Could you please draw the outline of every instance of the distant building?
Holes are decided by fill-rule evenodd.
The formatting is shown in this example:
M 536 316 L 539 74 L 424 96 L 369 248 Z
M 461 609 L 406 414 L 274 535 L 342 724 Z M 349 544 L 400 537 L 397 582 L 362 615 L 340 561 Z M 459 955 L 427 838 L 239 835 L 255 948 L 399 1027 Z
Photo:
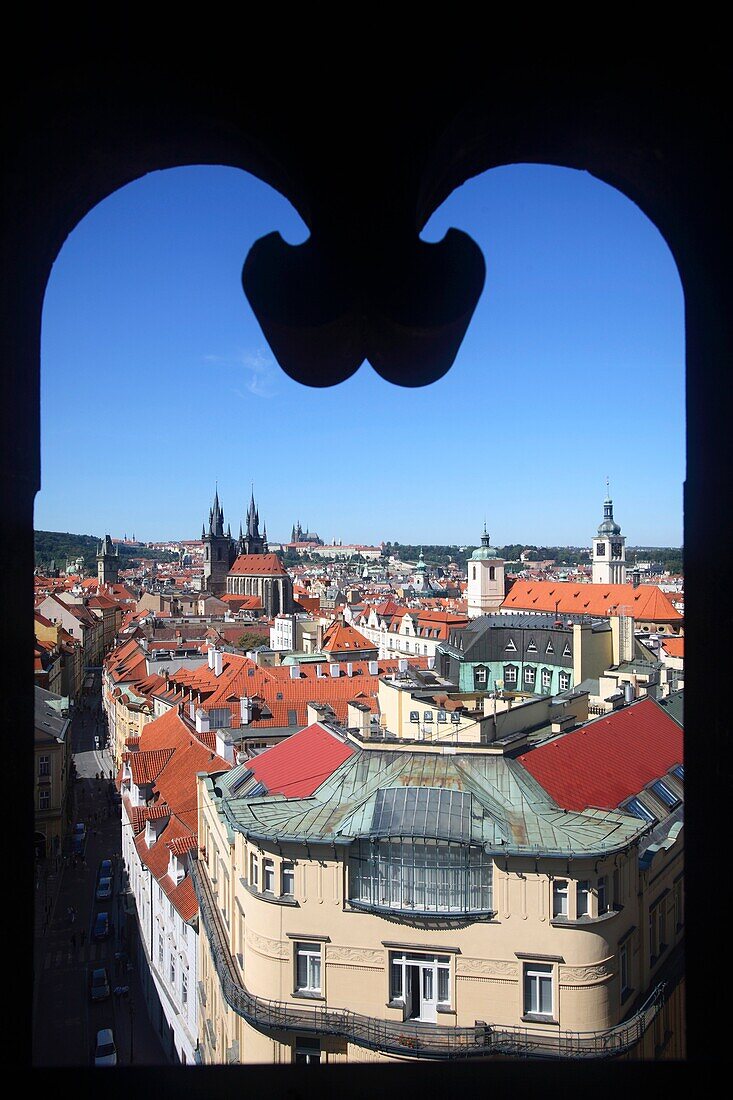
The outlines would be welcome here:
M 117 547 L 113 546 L 110 535 L 106 534 L 104 540 L 100 543 L 97 555 L 97 575 L 99 584 L 117 584 L 119 579 L 119 552 Z
M 291 544 L 304 544 L 309 543 L 315 545 L 323 545 L 323 541 L 317 533 L 302 529 L 300 521 L 293 525 L 291 532 Z

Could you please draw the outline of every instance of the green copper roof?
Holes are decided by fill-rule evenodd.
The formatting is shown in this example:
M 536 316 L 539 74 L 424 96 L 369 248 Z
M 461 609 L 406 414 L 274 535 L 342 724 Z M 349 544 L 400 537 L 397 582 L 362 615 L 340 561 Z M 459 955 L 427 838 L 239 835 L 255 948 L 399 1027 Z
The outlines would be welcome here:
M 218 777 L 219 808 L 229 827 L 254 837 L 315 843 L 350 843 L 358 837 L 417 835 L 481 845 L 488 851 L 511 854 L 587 855 L 621 849 L 646 828 L 637 818 L 608 811 L 567 812 L 559 807 L 519 763 L 500 755 L 457 754 L 447 755 L 415 751 L 398 752 L 359 748 L 308 798 L 287 799 L 279 795 L 247 796 L 252 780 L 242 782 L 245 764 Z
M 473 552 L 471 556 L 471 560 L 478 560 L 495 559 L 499 557 L 497 550 L 489 545 L 490 537 L 486 530 L 485 524 L 481 540 L 482 545 Z

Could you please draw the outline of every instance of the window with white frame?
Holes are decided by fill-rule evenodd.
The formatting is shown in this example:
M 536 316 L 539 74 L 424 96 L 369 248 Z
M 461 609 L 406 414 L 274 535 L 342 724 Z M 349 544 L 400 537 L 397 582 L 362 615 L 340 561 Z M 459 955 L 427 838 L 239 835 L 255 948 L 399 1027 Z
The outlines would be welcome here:
M 590 916 L 590 884 L 589 880 L 578 880 L 576 890 L 576 911 L 577 917 Z
M 561 879 L 554 879 L 552 888 L 553 894 L 553 901 L 552 908 L 553 918 L 568 916 L 568 881 Z
M 569 672 L 560 671 L 559 676 L 559 687 L 560 691 L 568 690 L 570 686 L 571 677 Z
M 507 665 L 504 668 L 504 678 L 505 684 L 517 684 L 518 670 L 517 666 Z
M 286 896 L 294 896 L 295 890 L 295 877 L 294 866 L 292 862 L 284 861 L 281 868 L 282 886 L 282 894 Z
M 550 669 L 544 668 L 541 673 L 541 680 L 542 688 L 549 691 L 551 688 L 552 676 L 552 672 Z
M 275 885 L 275 872 L 273 860 L 265 858 L 263 868 L 263 888 L 265 892 L 274 893 Z
M 259 856 L 255 853 L 250 853 L 250 886 L 257 888 L 259 884 Z
M 176 965 L 175 958 L 173 954 L 171 954 L 170 961 L 170 983 L 171 987 L 175 987 L 176 975 Z
M 158 965 L 161 969 L 163 965 L 164 955 L 164 946 L 163 937 L 162 933 L 158 933 Z
M 476 685 L 481 686 L 486 684 L 488 679 L 488 673 L 486 667 L 482 665 L 477 665 L 474 670 L 474 676 Z
M 48 776 L 50 773 L 50 756 L 46 755 L 39 756 L 38 776 Z
M 526 665 L 524 669 L 524 681 L 526 686 L 533 687 L 535 683 L 536 669 L 532 666 Z
M 50 789 L 46 787 L 47 788 L 41 788 L 39 792 L 39 810 L 48 810 L 51 806 L 51 800 Z
M 608 911 L 608 904 L 607 876 L 603 875 L 598 877 L 597 882 L 597 902 L 599 915 Z
M 524 1015 L 553 1017 L 553 964 L 544 964 L 532 962 L 524 964 Z
M 446 710 L 437 710 L 437 722 L 440 724 L 444 724 L 448 721 L 447 714 Z
M 321 990 L 321 944 L 312 942 L 297 942 L 295 946 L 295 987 L 297 992 L 314 993 L 319 994 Z
M 184 968 L 181 974 L 181 1001 L 183 1005 L 186 1005 L 188 1001 L 188 975 Z

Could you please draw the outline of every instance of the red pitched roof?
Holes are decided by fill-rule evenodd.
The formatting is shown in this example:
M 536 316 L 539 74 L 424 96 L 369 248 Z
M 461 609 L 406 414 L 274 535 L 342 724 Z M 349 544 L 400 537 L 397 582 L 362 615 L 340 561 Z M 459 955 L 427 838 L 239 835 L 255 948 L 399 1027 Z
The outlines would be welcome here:
M 328 628 L 323 637 L 321 649 L 326 653 L 335 652 L 343 653 L 364 650 L 375 651 L 378 647 L 352 626 L 346 623 L 339 617 Z
M 673 766 L 683 762 L 683 729 L 652 699 L 644 699 L 588 723 L 580 728 L 519 756 L 518 760 L 562 808 L 581 811 L 589 807 L 614 809 L 623 801 L 637 793 L 648 783 L 662 776 Z
M 265 787 L 268 793 L 275 793 L 294 798 L 310 796 L 355 750 L 336 737 L 318 723 L 314 723 L 257 756 L 248 765 L 255 776 Z
M 154 782 L 168 761 L 173 752 L 172 748 L 145 751 L 141 749 L 127 757 L 131 770 L 133 782 L 137 785 L 149 784 Z
M 671 657 L 684 658 L 684 638 L 680 637 L 662 639 L 662 646 L 667 655 Z
M 231 568 L 230 574 L 245 575 L 279 575 L 286 576 L 287 572 L 278 556 L 272 552 L 263 554 L 248 554 L 238 556 Z
M 681 623 L 682 618 L 669 599 L 657 586 L 624 584 L 613 585 L 552 581 L 516 580 L 502 604 L 502 609 L 556 612 L 563 614 L 588 614 L 603 617 L 627 607 L 635 620 L 640 621 Z

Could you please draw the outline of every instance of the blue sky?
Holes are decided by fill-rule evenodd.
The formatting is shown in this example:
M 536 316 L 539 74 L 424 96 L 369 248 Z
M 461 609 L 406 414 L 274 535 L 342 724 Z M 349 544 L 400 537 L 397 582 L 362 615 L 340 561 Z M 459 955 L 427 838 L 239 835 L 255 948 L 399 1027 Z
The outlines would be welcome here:
M 607 475 L 618 521 L 630 545 L 681 545 L 684 466 L 684 337 L 682 289 L 672 256 L 656 228 L 628 198 L 584 173 L 554 167 L 519 165 L 495 170 L 465 184 L 435 213 L 422 236 L 437 241 L 451 225 L 469 232 L 482 248 L 488 269 L 484 291 L 455 363 L 443 380 L 418 390 L 385 383 L 366 362 L 349 381 L 329 389 L 310 389 L 290 380 L 276 364 L 241 289 L 241 266 L 253 241 L 276 228 L 292 244 L 307 237 L 306 227 L 285 199 L 260 181 L 235 169 L 200 166 L 153 173 L 117 192 L 89 213 L 63 245 L 48 282 L 42 326 L 42 488 L 36 500 L 36 528 L 151 540 L 198 537 L 217 482 L 227 521 L 238 531 L 252 485 L 271 540 L 287 539 L 294 521 L 343 542 L 476 543 L 485 517 L 493 543 L 588 544 L 600 520 Z

